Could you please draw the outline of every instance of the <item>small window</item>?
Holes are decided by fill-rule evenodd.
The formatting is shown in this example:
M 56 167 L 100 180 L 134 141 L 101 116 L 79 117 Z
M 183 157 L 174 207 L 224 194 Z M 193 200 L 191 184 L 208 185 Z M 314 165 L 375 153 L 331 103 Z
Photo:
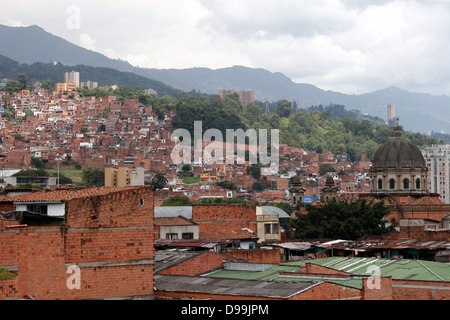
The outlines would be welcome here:
M 45 215 L 49 214 L 48 213 L 47 209 L 47 205 L 27 205 L 27 211 L 32 212 L 39 213 Z
M 383 186 L 383 184 L 382 179 L 378 179 L 378 189 L 381 190 Z
M 166 235 L 166 239 L 178 239 L 178 234 L 176 233 L 167 233 Z
M 416 189 L 420 189 L 421 187 L 420 179 L 416 179 Z
M 395 189 L 395 181 L 394 179 L 390 179 L 389 182 L 389 189 L 391 189 L 391 190 Z
M 182 233 L 182 239 L 188 240 L 189 239 L 193 239 L 193 233 Z
M 265 230 L 265 234 L 270 234 L 271 232 L 271 224 L 265 224 L 264 226 Z
M 141 207 L 144 206 L 145 202 L 143 198 L 141 198 L 140 201 L 140 205 Z
M 409 190 L 409 179 L 404 179 L 403 182 L 403 189 L 407 190 L 408 188 Z

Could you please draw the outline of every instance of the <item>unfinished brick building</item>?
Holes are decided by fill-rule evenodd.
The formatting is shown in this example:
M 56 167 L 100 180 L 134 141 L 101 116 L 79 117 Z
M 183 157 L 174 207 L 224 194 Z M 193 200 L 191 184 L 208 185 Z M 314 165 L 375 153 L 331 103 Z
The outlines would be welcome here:
M 153 226 L 154 212 L 152 187 L 139 187 L 105 188 L 90 188 L 66 190 L 45 191 L 16 196 L 0 200 L 0 206 L 3 216 L 0 221 L 0 267 L 14 273 L 15 277 L 9 280 L 0 281 L 0 299 L 8 298 L 17 299 L 27 298 L 40 299 L 87 299 L 128 298 L 153 299 L 154 271 Z M 30 213 L 38 209 L 46 210 L 46 214 Z

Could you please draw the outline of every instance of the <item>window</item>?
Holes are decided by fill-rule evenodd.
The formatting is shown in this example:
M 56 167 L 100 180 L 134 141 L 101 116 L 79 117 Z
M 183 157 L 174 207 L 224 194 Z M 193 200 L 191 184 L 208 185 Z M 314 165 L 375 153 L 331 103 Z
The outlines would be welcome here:
M 182 233 L 182 239 L 193 239 L 194 237 L 193 238 L 193 233 Z
M 383 184 L 382 179 L 378 179 L 378 189 L 381 190 L 383 186 Z
M 144 202 L 144 198 L 141 198 L 140 201 L 140 206 L 144 206 L 145 200 Z
M 166 239 L 178 239 L 178 234 L 176 233 L 167 233 L 166 235 Z
M 390 179 L 389 182 L 389 189 L 395 189 L 395 181 L 394 179 Z
M 47 205 L 27 205 L 27 211 L 38 213 L 45 215 L 47 215 Z
M 409 189 L 409 179 L 404 179 L 403 182 L 403 189 Z
M 420 179 L 416 179 L 416 189 L 420 189 L 421 186 Z
M 266 223 L 264 226 L 265 230 L 265 234 L 278 234 L 279 232 L 279 224 L 275 223 Z
M 264 226 L 265 230 L 265 234 L 270 234 L 271 232 L 271 224 L 265 224 Z

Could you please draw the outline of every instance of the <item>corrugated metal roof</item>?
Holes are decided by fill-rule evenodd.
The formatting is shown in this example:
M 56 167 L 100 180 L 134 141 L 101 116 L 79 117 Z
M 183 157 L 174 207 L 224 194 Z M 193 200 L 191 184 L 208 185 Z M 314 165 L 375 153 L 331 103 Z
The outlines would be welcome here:
M 188 219 L 192 219 L 192 206 L 155 206 L 154 208 L 154 212 L 155 218 L 166 217 L 176 217 L 181 215 L 182 216 Z
M 292 282 L 265 281 L 259 280 L 225 279 L 210 277 L 195 277 L 167 275 L 155 275 L 155 286 L 157 290 L 172 291 L 181 291 L 204 292 L 212 294 L 235 295 L 243 296 L 262 297 L 288 298 L 304 290 L 314 287 L 317 283 L 312 281 Z
M 374 266 L 379 267 L 381 277 L 382 276 L 390 276 L 394 279 L 418 280 L 427 281 L 443 281 L 450 282 L 450 267 L 448 264 L 431 261 L 402 259 L 398 260 L 370 258 L 352 258 L 331 257 L 327 258 L 308 260 L 309 263 L 317 264 L 323 266 L 350 273 L 360 275 L 370 275 L 374 274 L 370 271 L 369 267 Z

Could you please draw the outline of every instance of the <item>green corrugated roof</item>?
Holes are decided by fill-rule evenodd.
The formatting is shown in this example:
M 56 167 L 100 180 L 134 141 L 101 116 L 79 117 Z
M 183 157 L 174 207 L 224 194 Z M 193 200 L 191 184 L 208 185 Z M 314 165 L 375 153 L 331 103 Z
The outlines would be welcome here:
M 381 276 L 390 276 L 394 279 L 416 280 L 427 281 L 443 281 L 450 282 L 450 265 L 445 263 L 420 260 L 412 260 L 406 259 L 400 260 L 369 258 L 364 258 L 330 257 L 328 258 L 316 259 L 304 261 L 299 261 L 280 264 L 264 271 L 232 270 L 220 270 L 208 275 L 210 277 L 252 280 L 279 281 L 324 281 L 324 279 L 313 279 L 309 277 L 302 277 L 294 273 L 299 271 L 299 267 L 304 266 L 307 262 L 346 272 L 353 275 L 372 275 L 375 273 L 369 268 L 372 266 L 377 266 Z M 327 281 L 341 285 L 359 289 L 362 289 L 362 279 L 328 279 Z M 279 275 L 283 272 L 286 273 L 293 272 L 292 276 Z
M 331 258 L 316 259 L 310 260 L 307 262 L 358 275 L 373 275 L 369 268 L 372 266 L 376 266 L 380 268 L 380 276 L 390 276 L 394 279 L 419 280 L 426 281 L 445 281 L 450 282 L 450 265 L 445 263 L 436 262 L 432 261 L 404 259 L 400 260 L 369 258 L 357 258 L 329 257 Z

